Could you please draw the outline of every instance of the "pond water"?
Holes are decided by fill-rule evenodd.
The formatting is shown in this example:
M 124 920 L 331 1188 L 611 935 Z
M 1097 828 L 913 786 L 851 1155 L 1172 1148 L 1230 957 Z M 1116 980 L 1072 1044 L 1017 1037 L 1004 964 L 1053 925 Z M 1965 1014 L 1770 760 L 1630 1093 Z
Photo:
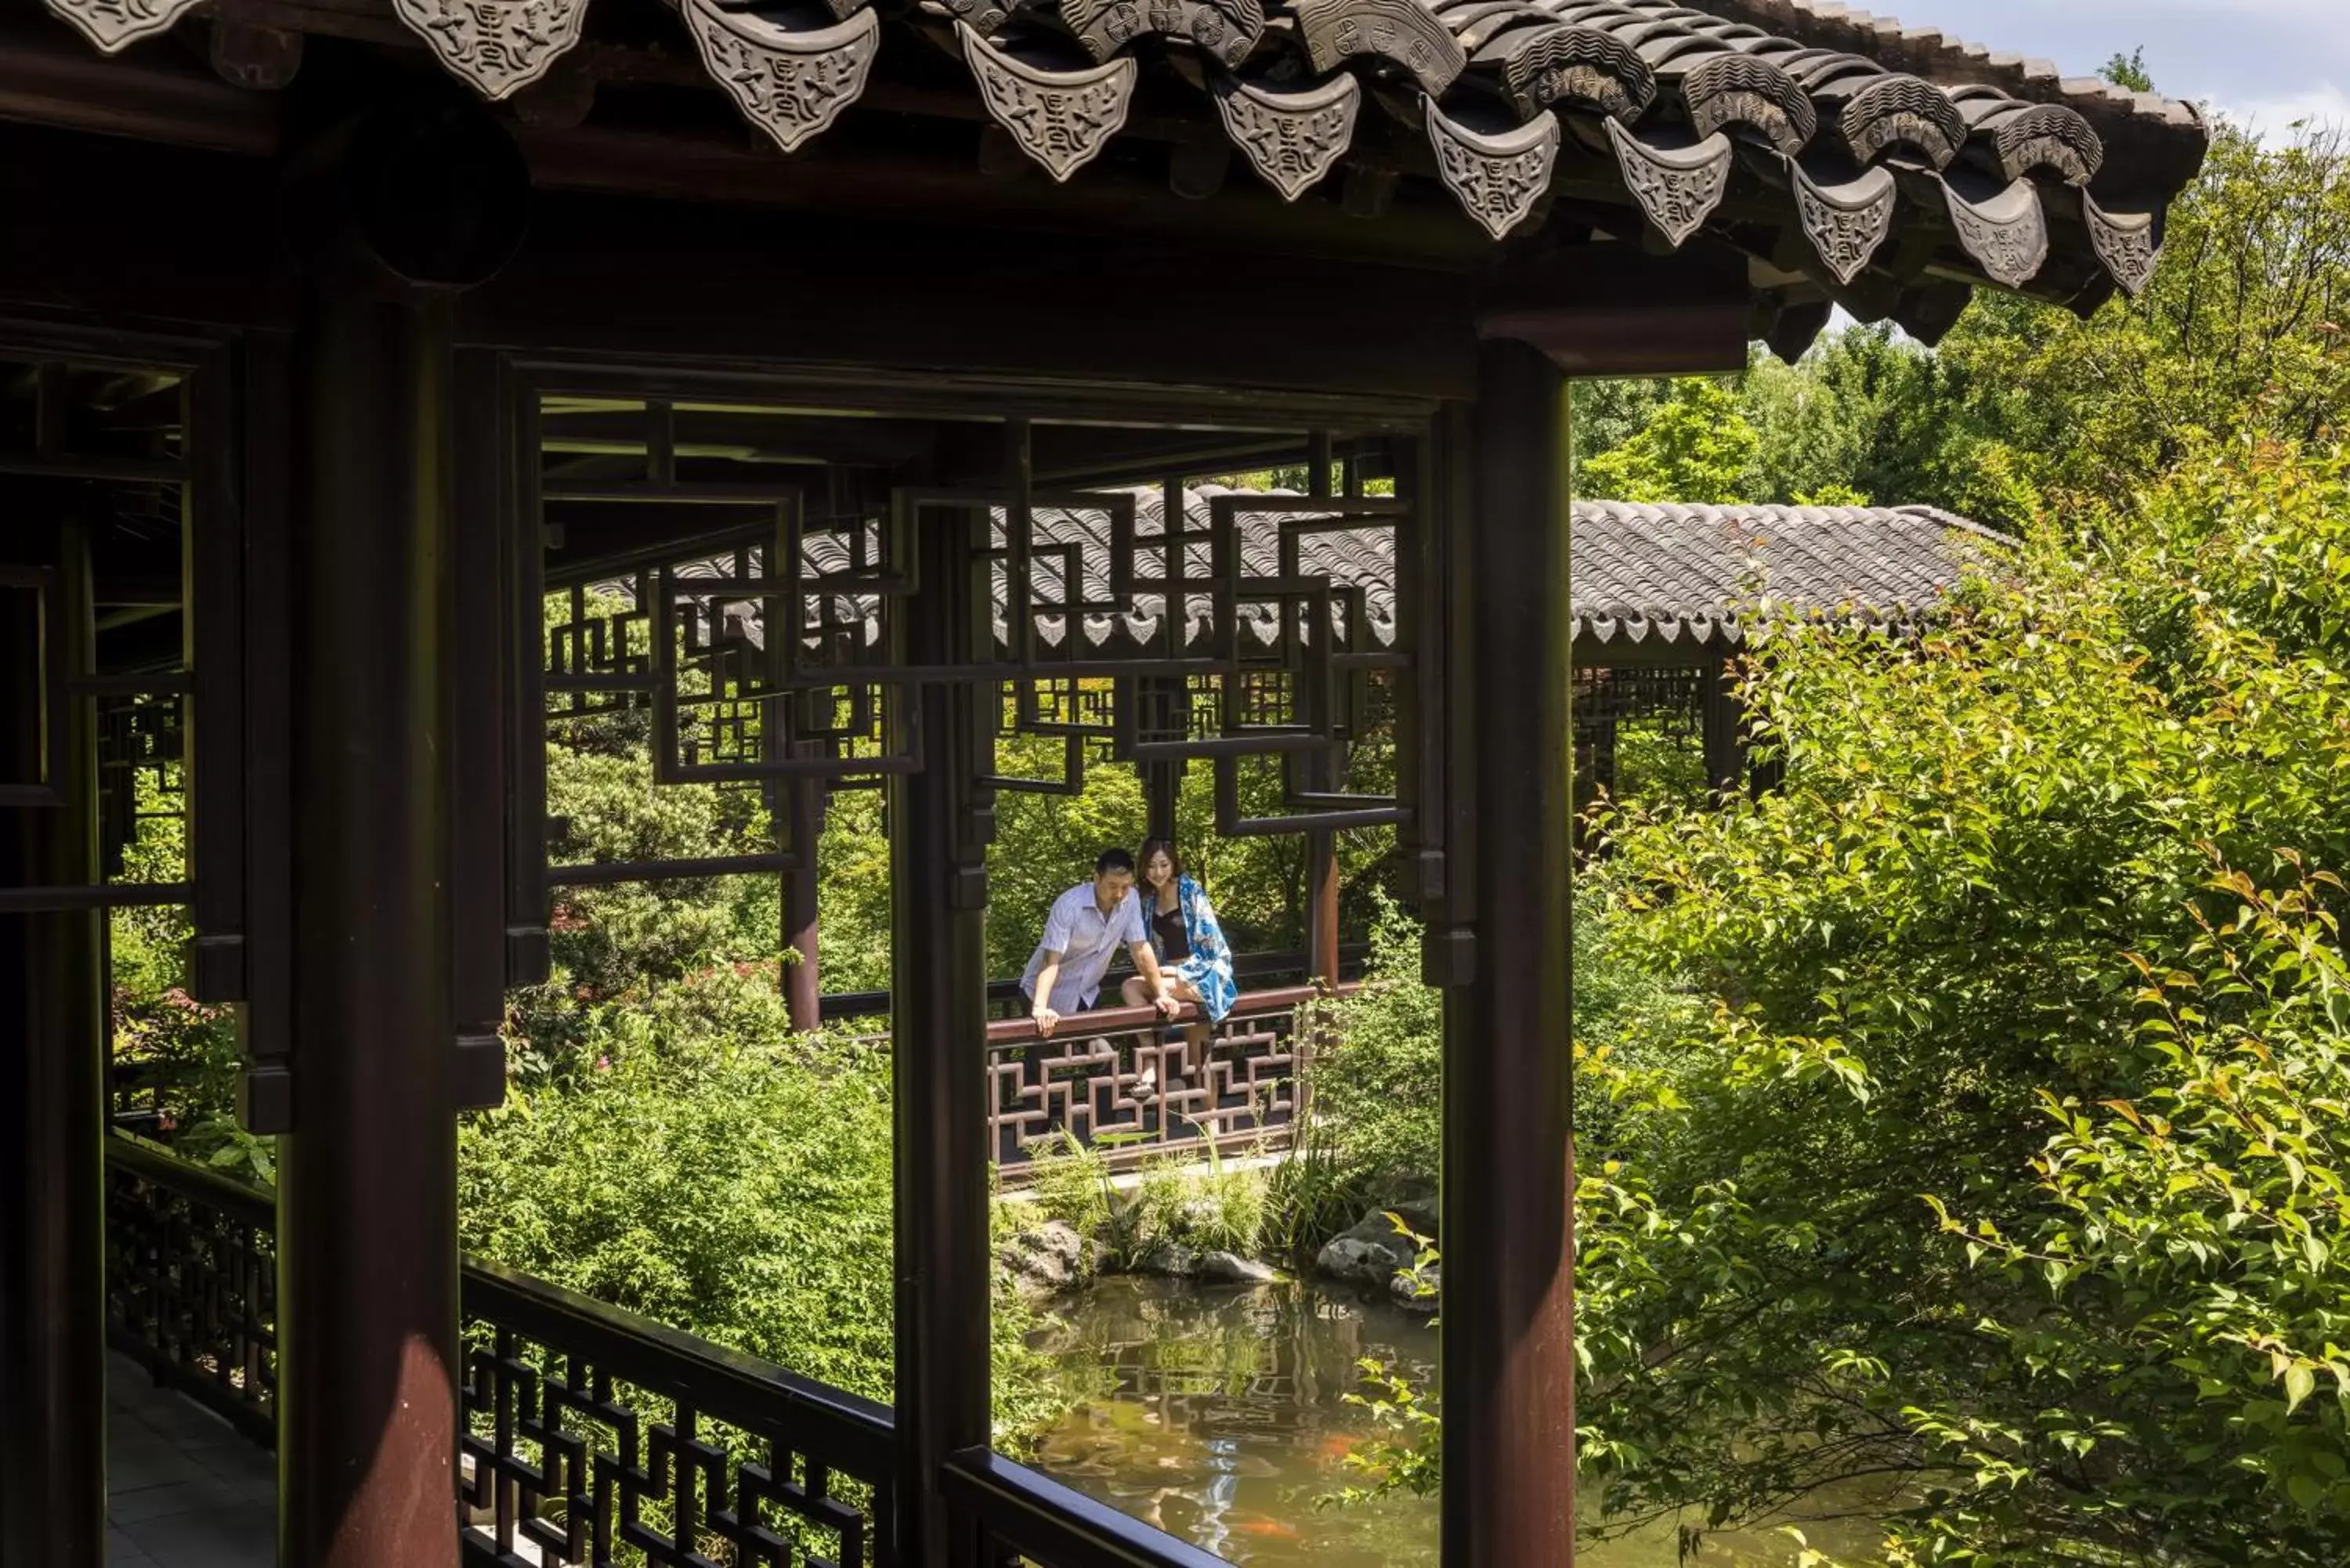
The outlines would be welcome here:
M 1425 1321 L 1380 1298 L 1315 1282 L 1224 1288 L 1147 1277 L 1116 1277 L 1055 1304 L 1056 1324 L 1037 1336 L 1075 1408 L 1044 1438 L 1037 1463 L 1049 1474 L 1161 1529 L 1253 1568 L 1437 1568 L 1436 1501 L 1405 1496 L 1332 1507 L 1320 1501 L 1361 1477 L 1346 1458 L 1377 1430 L 1367 1413 L 1344 1400 L 1361 1388 L 1358 1361 L 1375 1356 L 1425 1383 L 1434 1373 L 1436 1334 Z M 1690 1568 L 1783 1568 L 1796 1560 L 1793 1543 L 1772 1530 L 1708 1534 Z M 1578 1568 L 1679 1568 L 1675 1532 L 1669 1523 L 1630 1539 L 1586 1544 Z M 1869 1536 L 1811 1530 L 1814 1546 L 1866 1560 Z

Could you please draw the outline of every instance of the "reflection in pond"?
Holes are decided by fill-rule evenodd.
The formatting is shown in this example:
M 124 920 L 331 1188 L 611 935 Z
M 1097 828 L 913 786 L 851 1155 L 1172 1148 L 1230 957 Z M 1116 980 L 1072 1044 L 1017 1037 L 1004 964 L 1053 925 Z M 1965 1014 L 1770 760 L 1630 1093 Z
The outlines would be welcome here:
M 1435 1500 L 1400 1497 L 1328 1507 L 1322 1500 L 1361 1477 L 1346 1457 L 1373 1435 L 1375 1423 L 1344 1397 L 1360 1389 L 1358 1361 L 1373 1355 L 1425 1382 L 1434 1375 L 1435 1331 L 1384 1299 L 1318 1283 L 1223 1288 L 1152 1278 L 1118 1277 L 1055 1304 L 1059 1324 L 1038 1336 L 1075 1407 L 1044 1439 L 1038 1463 L 1051 1475 L 1159 1528 L 1251 1568 L 1435 1568 L 1438 1560 Z M 1794 1545 L 1772 1531 L 1712 1533 L 1689 1563 L 1694 1568 L 1783 1568 L 1795 1560 Z M 1632 1539 L 1586 1545 L 1578 1568 L 1675 1568 L 1682 1560 L 1668 1524 Z M 1812 1544 L 1866 1561 L 1868 1532 L 1845 1539 L 1813 1530 Z

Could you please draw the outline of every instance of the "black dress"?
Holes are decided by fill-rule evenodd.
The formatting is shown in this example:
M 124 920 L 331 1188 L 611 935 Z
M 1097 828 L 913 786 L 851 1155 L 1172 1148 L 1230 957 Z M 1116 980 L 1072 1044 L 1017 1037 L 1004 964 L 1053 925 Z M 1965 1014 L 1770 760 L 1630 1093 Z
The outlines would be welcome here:
M 1181 906 L 1162 913 L 1157 910 L 1155 897 L 1151 901 L 1149 921 L 1160 961 L 1166 964 L 1178 963 L 1188 958 L 1191 952 Z

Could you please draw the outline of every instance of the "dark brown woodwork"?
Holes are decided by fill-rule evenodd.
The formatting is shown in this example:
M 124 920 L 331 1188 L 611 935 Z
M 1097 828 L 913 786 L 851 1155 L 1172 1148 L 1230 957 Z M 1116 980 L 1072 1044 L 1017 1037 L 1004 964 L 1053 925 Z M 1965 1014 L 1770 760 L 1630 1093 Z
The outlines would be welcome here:
M 279 102 L 266 96 L 244 92 L 221 79 L 184 50 L 170 47 L 136 48 L 123 58 L 108 59 L 35 6 L 21 6 L 0 23 L 0 118 L 190 147 L 266 156 L 276 151 L 281 140 Z M 128 156 L 152 155 L 150 148 L 124 147 Z
M 1468 284 L 1449 273 L 1330 261 L 1299 265 L 1282 291 L 1205 291 L 1201 279 L 1250 274 L 1264 258 L 1090 237 L 1041 237 L 1005 230 L 974 251 L 964 230 L 812 223 L 803 216 L 587 197 L 549 197 L 538 204 L 523 252 L 497 280 L 466 299 L 466 340 L 521 346 L 563 344 L 581 352 L 922 367 L 999 375 L 1029 374 L 1135 383 L 1139 365 L 1159 387 L 1293 387 L 1321 394 L 1464 395 L 1475 350 Z M 1169 323 L 1196 307 L 1215 329 L 1170 332 Z M 941 287 L 934 258 L 958 255 L 956 286 Z M 645 289 L 644 278 L 691 276 L 692 289 Z M 756 309 L 746 302 L 791 298 L 809 308 Z M 1083 327 L 1037 329 L 1036 311 Z M 1291 426 L 1302 416 L 1295 407 L 1274 416 Z M 1309 315 L 1294 308 L 1300 293 L 1315 302 Z M 929 211 L 910 201 L 896 211 Z
M 1335 986 L 1338 981 L 1339 908 L 1339 879 L 1335 832 L 1320 828 L 1305 834 L 1305 949 L 1309 979 Z M 1308 441 L 1308 494 L 1325 499 L 1333 493 L 1333 442 L 1328 431 L 1315 431 Z M 1334 788 L 1334 757 L 1326 751 L 1308 754 L 1301 770 L 1307 790 L 1325 793 Z M 1347 465 L 1348 497 L 1360 498 L 1357 467 L 1350 461 Z
M 293 845 L 285 826 L 292 821 L 292 622 L 296 612 L 289 533 L 296 508 L 292 453 L 287 449 L 295 398 L 290 339 L 285 334 L 250 334 L 242 353 L 243 475 L 242 542 L 244 547 L 245 814 L 247 828 L 246 1064 L 238 1080 L 238 1118 L 251 1132 L 280 1132 L 292 1124 L 290 1060 L 293 1040 Z
M 1457 560 L 1475 585 L 1475 612 L 1454 624 L 1452 648 L 1466 701 L 1452 713 L 1454 775 L 1467 798 L 1473 888 L 1451 910 L 1474 921 L 1474 973 L 1446 995 L 1443 1100 L 1445 1307 L 1440 1345 L 1444 1456 L 1441 1521 L 1443 1561 L 1456 1568 L 1572 1568 L 1575 1521 L 1570 911 L 1570 649 L 1567 419 L 1564 379 L 1544 356 L 1520 343 L 1485 346 L 1472 419 L 1475 509 L 1456 541 Z
M 471 1012 L 484 1007 L 486 921 L 467 919 L 468 962 L 457 965 L 449 856 L 474 849 L 483 801 L 452 805 L 456 784 L 486 777 L 494 722 L 495 665 L 457 663 L 471 649 L 455 629 L 459 568 L 484 569 L 496 536 L 456 537 L 454 299 L 409 280 L 463 286 L 502 260 L 519 214 L 518 167 L 485 115 L 431 99 L 379 107 L 316 144 L 291 187 L 291 231 L 309 267 L 293 354 L 294 503 L 290 531 L 293 981 L 290 1128 L 279 1140 L 279 1560 L 306 1568 L 422 1568 L 452 1563 L 458 1364 L 458 1256 L 455 1228 L 456 987 L 462 973 Z M 489 416 L 480 363 L 468 361 L 467 411 Z M 470 459 L 470 485 L 494 478 L 494 464 Z
M 447 685 L 445 719 L 450 792 L 447 853 L 451 890 L 453 1034 L 457 1061 L 456 1106 L 471 1108 L 496 1106 L 505 1096 L 505 1047 L 499 1032 L 505 1015 L 505 907 L 503 866 L 506 825 L 501 670 L 505 597 L 504 533 L 514 493 L 515 389 L 501 355 L 468 349 L 454 361 L 453 487 L 447 631 L 454 677 Z
M 0 89 L 0 203 L 9 214 L 5 244 L 0 244 L 0 301 L 141 325 L 168 321 L 240 326 L 285 325 L 291 297 L 283 286 L 275 204 L 277 171 L 257 159 L 5 121 L 11 110 Z M 203 243 L 174 248 L 170 267 L 158 274 L 158 234 L 202 234 Z M 250 104 L 274 101 L 226 87 L 205 74 L 203 89 Z M 19 63 L 9 42 L 0 41 L 0 88 Z M 121 68 L 120 63 L 91 62 L 92 70 Z
M 289 86 L 298 70 L 304 55 L 304 36 L 301 32 L 257 26 L 224 18 L 214 23 L 209 43 L 210 64 L 222 79 L 234 87 L 256 91 L 276 91 Z
M 447 818 L 444 693 L 451 651 L 446 616 L 451 352 L 447 301 L 414 305 L 317 286 L 296 342 L 296 453 L 303 476 L 294 520 L 294 1030 L 291 1129 L 280 1141 L 280 1561 L 310 1568 L 419 1568 L 452 1562 L 457 1312 L 450 919 L 442 871 Z
M 955 1548 L 940 1488 L 949 1456 L 990 1442 L 990 1322 L 989 1182 L 984 1116 L 986 1002 L 984 856 L 970 797 L 979 718 L 972 688 L 935 683 L 920 688 L 915 703 L 928 765 L 887 781 L 891 844 L 896 1302 L 897 1542 L 905 1568 L 976 1568 L 975 1559 Z M 920 586 L 908 616 L 900 618 L 903 660 L 924 666 L 969 661 L 977 630 L 969 592 L 969 524 L 961 514 L 931 513 L 916 544 Z
M 99 1563 L 104 1556 L 106 1495 L 103 1173 L 107 1057 L 101 912 L 96 907 L 0 916 L 0 1277 L 6 1293 L 0 1296 L 0 1563 Z M 32 593 L 14 583 L 0 588 L 0 781 L 46 776 L 61 805 L 0 808 L 0 887 L 88 887 L 99 879 L 97 749 L 89 703 L 41 688 L 40 612 Z M 95 655 L 88 550 L 78 527 L 30 528 L 20 524 L 3 545 L 48 578 L 47 613 L 60 627 L 48 653 L 64 657 L 64 681 L 88 675 Z
M 785 785 L 785 808 L 791 813 L 789 838 L 799 863 L 782 876 L 782 940 L 799 955 L 797 961 L 787 966 L 784 979 L 790 1023 L 795 1030 L 814 1031 L 822 1025 L 822 995 L 819 954 L 819 903 L 820 872 L 816 852 L 827 807 L 827 790 L 820 781 L 804 780 Z
M 1185 769 L 1183 763 L 1148 763 L 1139 767 L 1146 808 L 1146 836 L 1175 842 L 1178 838 L 1180 798 Z
M 1487 286 L 1479 301 L 1479 335 L 1486 339 L 1516 339 L 1543 350 L 1563 372 L 1578 376 L 1660 376 L 1735 371 L 1746 364 L 1752 296 L 1746 258 L 1719 244 L 1695 243 L 1669 256 L 1650 256 L 1634 244 L 1617 243 L 1566 246 L 1519 265 Z
M 1719 801 L 1733 798 L 1741 789 L 1745 767 L 1744 716 L 1735 691 L 1735 682 L 1726 660 L 1717 658 L 1704 665 L 1700 724 L 1701 748 L 1708 785 Z

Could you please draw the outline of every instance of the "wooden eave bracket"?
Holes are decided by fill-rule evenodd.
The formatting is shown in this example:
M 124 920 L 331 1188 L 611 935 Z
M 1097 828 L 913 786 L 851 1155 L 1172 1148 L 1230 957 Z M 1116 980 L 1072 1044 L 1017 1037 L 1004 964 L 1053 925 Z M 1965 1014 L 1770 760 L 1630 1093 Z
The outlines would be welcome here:
M 993 44 L 959 18 L 953 26 L 966 60 L 978 81 L 987 110 L 1029 157 L 1044 167 L 1056 182 L 1065 182 L 1098 154 L 1126 121 L 1139 67 L 1130 56 L 1106 65 L 1074 70 L 1056 70 L 1028 64 Z
M 831 26 L 804 30 L 786 28 L 754 13 L 725 9 L 712 0 L 680 0 L 680 12 L 711 77 L 751 122 L 787 153 L 829 127 L 862 93 L 879 43 L 879 19 L 870 9 L 860 10 Z

